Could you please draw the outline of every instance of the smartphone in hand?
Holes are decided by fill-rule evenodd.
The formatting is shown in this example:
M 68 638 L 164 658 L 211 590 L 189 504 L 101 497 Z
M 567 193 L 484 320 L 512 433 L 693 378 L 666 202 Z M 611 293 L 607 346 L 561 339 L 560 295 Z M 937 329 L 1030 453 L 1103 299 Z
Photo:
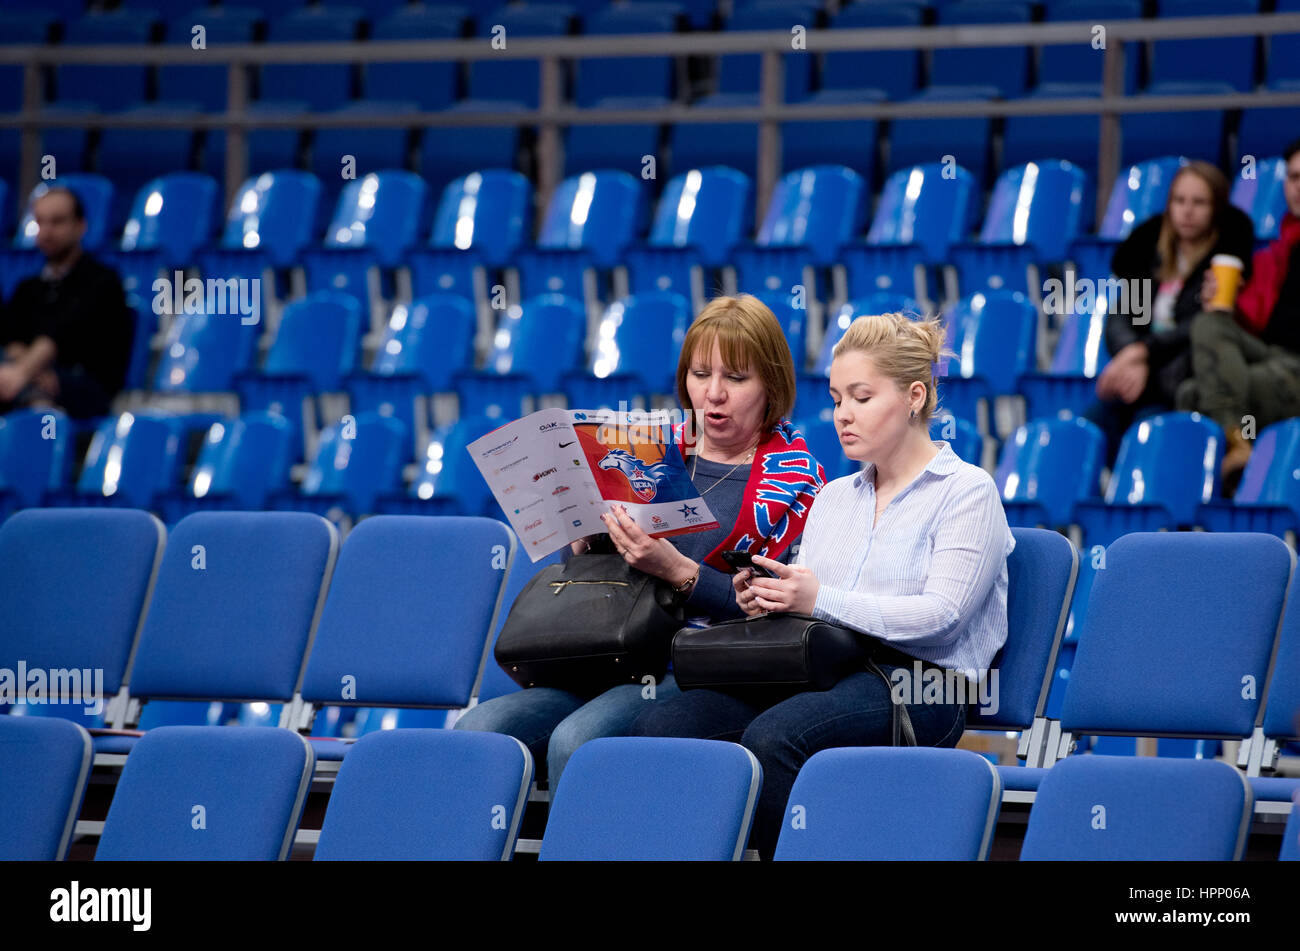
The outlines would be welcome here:
M 747 568 L 752 570 L 755 576 L 767 578 L 773 578 L 777 577 L 773 572 L 760 566 L 755 565 L 752 560 L 752 555 L 749 551 L 733 550 L 724 550 L 721 554 L 722 558 L 734 569 L 738 571 Z

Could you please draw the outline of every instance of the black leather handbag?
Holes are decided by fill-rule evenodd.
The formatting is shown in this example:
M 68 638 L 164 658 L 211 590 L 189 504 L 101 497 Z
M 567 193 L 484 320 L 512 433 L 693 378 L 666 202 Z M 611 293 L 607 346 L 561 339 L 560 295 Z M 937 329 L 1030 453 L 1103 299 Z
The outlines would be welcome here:
M 572 557 L 566 564 L 549 566 L 537 574 L 518 595 L 498 638 L 494 656 L 504 671 L 521 687 L 551 686 L 590 696 L 622 683 L 639 683 L 647 675 L 659 680 L 664 676 L 673 635 L 683 625 L 683 614 L 669 585 L 628 565 L 618 554 L 586 553 Z
M 673 671 L 678 686 L 683 689 L 704 688 L 738 692 L 770 703 L 802 691 L 827 691 L 848 674 L 871 669 L 890 687 L 890 681 L 871 657 L 877 640 L 842 626 L 803 614 L 778 612 L 724 622 L 704 628 L 684 628 L 677 633 L 672 642 Z M 896 701 L 893 705 L 892 733 L 894 745 L 916 745 L 906 706 Z

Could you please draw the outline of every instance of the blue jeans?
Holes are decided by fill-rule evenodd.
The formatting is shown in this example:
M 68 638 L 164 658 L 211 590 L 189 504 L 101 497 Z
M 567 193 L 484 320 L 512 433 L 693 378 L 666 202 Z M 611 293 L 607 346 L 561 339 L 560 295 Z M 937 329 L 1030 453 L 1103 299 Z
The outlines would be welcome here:
M 507 734 L 516 737 L 528 747 L 533 756 L 538 781 L 548 777 L 550 790 L 556 790 L 563 771 L 574 751 L 585 742 L 602 737 L 627 735 L 631 724 L 645 710 L 682 694 L 669 672 L 655 687 L 653 697 L 646 696 L 649 687 L 638 683 L 616 686 L 589 700 L 571 692 L 549 687 L 534 687 L 501 696 L 471 708 L 455 723 L 455 728 Z
M 874 672 L 864 671 L 847 676 L 829 690 L 802 692 L 766 708 L 743 695 L 710 690 L 688 690 L 677 699 L 645 709 L 632 725 L 629 735 L 692 737 L 739 742 L 755 754 L 763 770 L 762 786 L 749 843 L 764 859 L 772 856 L 780 833 L 789 796 L 800 767 L 815 753 L 828 748 L 891 745 L 892 701 L 888 686 Z M 907 705 L 918 746 L 954 747 L 965 731 L 966 704 L 917 703 Z M 879 667 L 889 678 L 896 666 L 882 662 Z

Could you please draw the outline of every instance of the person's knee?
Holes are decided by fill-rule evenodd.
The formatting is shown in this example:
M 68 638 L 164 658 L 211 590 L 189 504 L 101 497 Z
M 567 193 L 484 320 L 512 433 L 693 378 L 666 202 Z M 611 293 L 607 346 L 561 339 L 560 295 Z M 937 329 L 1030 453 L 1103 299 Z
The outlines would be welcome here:
M 1231 315 L 1222 311 L 1203 311 L 1194 317 L 1189 328 L 1189 338 L 1193 347 L 1204 346 L 1214 340 L 1221 337 L 1235 325 Z
M 551 734 L 548 750 L 548 758 L 553 762 L 565 762 L 582 744 L 595 737 L 580 717 L 570 715 L 557 724 Z

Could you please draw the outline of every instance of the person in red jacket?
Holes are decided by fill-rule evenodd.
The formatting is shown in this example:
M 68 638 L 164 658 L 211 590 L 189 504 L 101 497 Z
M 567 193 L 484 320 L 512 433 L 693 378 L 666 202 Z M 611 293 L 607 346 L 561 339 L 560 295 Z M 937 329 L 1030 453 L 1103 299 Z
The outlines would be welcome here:
M 1187 391 L 1178 408 L 1200 412 L 1221 424 L 1227 435 L 1227 448 L 1220 473 L 1226 488 L 1232 488 L 1251 455 L 1253 436 L 1270 424 L 1300 414 L 1300 138 L 1285 149 L 1286 175 L 1284 193 L 1288 210 L 1281 223 L 1278 238 L 1254 255 L 1250 276 L 1237 297 L 1235 311 L 1207 310 L 1195 317 L 1190 331 L 1194 386 Z M 1202 302 L 1209 302 L 1218 290 L 1213 271 L 1207 272 L 1202 291 Z

